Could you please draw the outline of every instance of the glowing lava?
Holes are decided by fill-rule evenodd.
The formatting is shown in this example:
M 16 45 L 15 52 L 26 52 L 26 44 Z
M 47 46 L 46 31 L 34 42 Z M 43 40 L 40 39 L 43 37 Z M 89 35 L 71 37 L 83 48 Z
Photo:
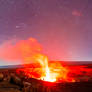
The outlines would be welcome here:
M 51 78 L 54 76 L 51 76 L 51 74 L 48 66 L 47 65 L 45 73 L 45 77 L 43 77 L 44 81 L 55 82 L 56 80 L 56 78 Z
M 43 74 L 41 75 L 41 79 L 45 81 L 54 82 L 56 81 L 56 76 L 53 75 L 53 72 L 51 72 L 49 67 L 48 64 L 48 58 L 46 56 L 39 54 L 38 58 L 39 57 L 38 59 L 36 56 L 36 58 L 38 61 L 38 63 L 39 61 L 42 67 L 42 70 Z
M 46 69 L 46 76 L 44 78 L 45 81 L 55 82 L 56 80 L 57 79 L 53 79 L 50 74 L 49 68 L 47 66 Z
M 34 61 L 39 62 L 37 63 L 41 65 L 40 66 L 38 69 L 37 67 L 35 68 L 30 67 L 29 69 L 26 65 L 26 68 L 22 70 L 18 70 L 21 71 L 23 71 L 27 77 L 28 76 L 30 78 L 34 78 L 39 79 L 45 81 L 51 82 L 55 82 L 59 81 L 59 80 L 63 82 L 64 81 L 68 81 L 67 78 L 68 69 L 65 67 L 64 67 L 59 63 L 57 61 L 52 63 L 48 61 L 48 57 L 43 54 L 36 54 L 32 57 Z M 32 66 L 36 66 L 36 63 L 35 65 L 34 62 Z

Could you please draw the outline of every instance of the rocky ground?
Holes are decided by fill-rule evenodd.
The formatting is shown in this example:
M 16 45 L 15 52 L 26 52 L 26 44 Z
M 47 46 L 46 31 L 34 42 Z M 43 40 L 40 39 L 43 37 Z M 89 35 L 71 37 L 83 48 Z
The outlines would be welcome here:
M 20 87 L 16 85 L 12 84 L 8 82 L 2 81 L 4 82 L 0 82 L 0 92 L 21 92 L 20 89 Z

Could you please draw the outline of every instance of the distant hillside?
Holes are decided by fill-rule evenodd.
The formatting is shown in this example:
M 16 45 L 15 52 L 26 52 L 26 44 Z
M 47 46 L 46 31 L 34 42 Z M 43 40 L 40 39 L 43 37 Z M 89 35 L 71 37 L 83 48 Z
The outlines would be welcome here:
M 61 65 L 66 65 L 70 66 L 74 65 L 72 66 L 77 65 L 87 65 L 91 67 L 92 67 L 92 61 L 48 61 L 51 63 L 56 63 L 57 62 L 63 64 Z M 34 64 L 36 63 L 33 63 L 29 64 L 25 64 L 25 66 L 23 65 L 10 65 L 0 66 L 1 69 L 6 68 L 21 68 L 28 67 L 39 68 L 40 66 L 40 64 L 38 63 Z

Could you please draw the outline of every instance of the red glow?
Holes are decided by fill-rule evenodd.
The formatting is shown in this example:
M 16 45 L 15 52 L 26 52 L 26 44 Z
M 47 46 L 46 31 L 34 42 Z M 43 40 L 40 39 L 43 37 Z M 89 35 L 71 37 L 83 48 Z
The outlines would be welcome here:
M 82 81 L 86 81 L 90 80 L 88 79 L 92 77 L 92 69 L 88 68 L 85 67 L 87 66 L 72 66 L 64 67 L 60 64 L 59 66 L 57 62 L 53 62 L 55 63 L 49 63 L 49 65 L 47 66 L 49 66 L 46 71 L 42 71 L 44 70 L 40 67 L 38 68 L 33 68 L 33 71 L 31 68 L 19 69 L 18 68 L 17 72 L 20 73 L 20 71 L 24 72 L 24 74 L 30 78 L 30 77 L 46 81 L 51 82 L 78 82 Z

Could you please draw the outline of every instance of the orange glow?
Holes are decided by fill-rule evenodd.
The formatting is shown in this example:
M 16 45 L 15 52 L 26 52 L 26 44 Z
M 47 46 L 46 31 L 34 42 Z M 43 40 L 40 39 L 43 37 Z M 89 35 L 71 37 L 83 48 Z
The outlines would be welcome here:
M 39 62 L 40 62 L 43 74 L 41 75 L 41 79 L 45 81 L 53 82 L 56 81 L 56 76 L 54 75 L 53 74 L 50 70 L 48 64 L 48 58 L 45 56 L 41 54 L 38 55 L 34 58 Z
M 62 66 L 61 64 L 57 62 L 51 63 L 49 62 L 47 56 L 46 56 L 42 54 L 36 54 L 36 56 L 35 54 L 33 58 L 34 60 L 35 61 L 39 63 L 41 67 L 37 68 L 33 68 L 33 70 L 31 69 L 32 67 L 31 68 L 27 68 L 23 70 L 25 72 L 25 76 L 26 75 L 29 77 L 31 77 L 43 80 L 43 81 L 54 82 L 58 81 L 58 80 L 62 79 L 62 81 L 63 81 L 67 80 L 67 76 L 68 70 L 67 68 Z
M 45 76 L 40 78 L 44 80 L 44 81 L 55 82 L 56 80 L 56 76 L 53 75 L 50 71 L 49 67 L 48 66 L 48 62 L 46 58 L 45 61 L 46 62 L 45 65 L 46 63 L 45 70 Z
M 55 78 L 54 80 L 51 76 L 50 71 L 48 66 L 47 65 L 45 72 L 45 76 L 42 76 L 41 79 L 45 81 L 53 82 L 57 80 Z

